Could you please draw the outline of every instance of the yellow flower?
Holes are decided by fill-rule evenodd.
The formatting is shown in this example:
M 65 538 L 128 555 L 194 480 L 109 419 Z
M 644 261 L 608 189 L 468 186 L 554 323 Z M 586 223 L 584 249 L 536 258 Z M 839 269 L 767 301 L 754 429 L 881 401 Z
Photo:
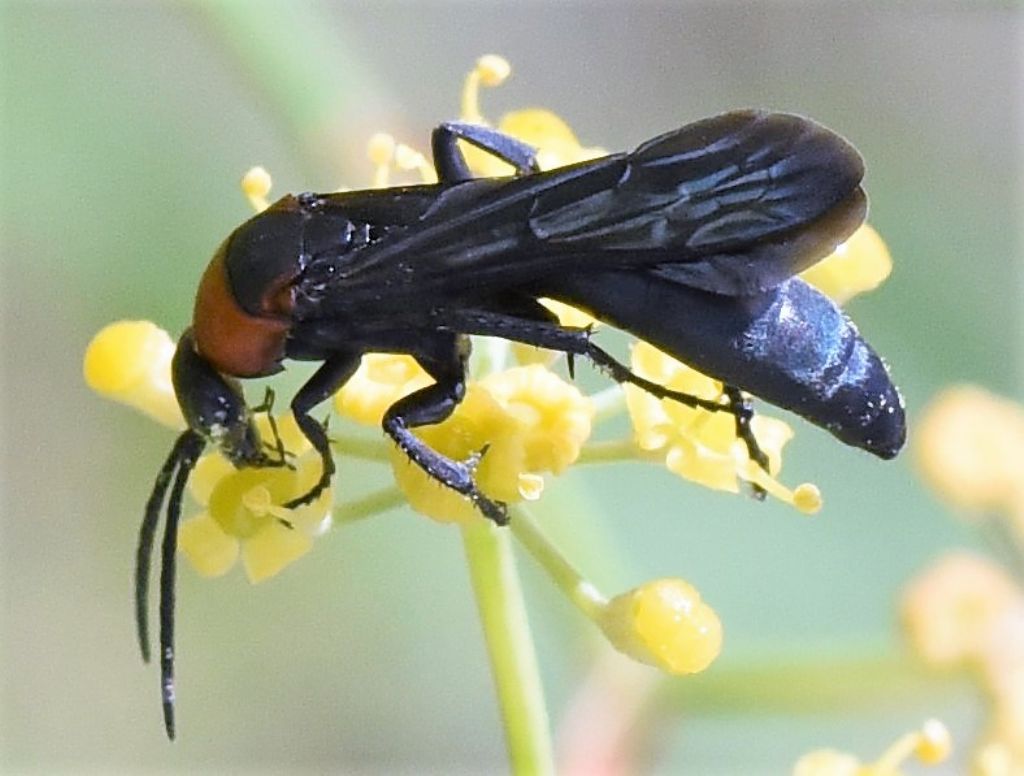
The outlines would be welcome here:
M 701 672 L 710 665 L 722 650 L 722 626 L 714 610 L 701 600 L 699 592 L 686 581 L 675 579 L 662 579 L 649 582 L 612 599 L 602 612 L 600 624 L 606 636 L 617 649 L 635 659 L 673 674 L 689 674 Z
M 803 272 L 801 277 L 841 305 L 855 296 L 878 287 L 891 274 L 892 260 L 887 247 L 877 231 L 865 223 L 831 254 Z
M 185 423 L 173 390 L 170 365 L 176 346 L 167 332 L 148 321 L 133 321 L 123 320 L 108 325 L 95 335 L 88 346 L 83 360 L 83 375 L 88 386 L 100 395 L 127 405 L 146 414 L 163 425 L 176 430 L 185 429 Z
M 990 738 L 986 737 L 975 751 L 972 760 L 972 773 L 976 776 L 1016 776 L 1024 772 L 1024 752 L 1017 751 L 996 734 Z
M 981 513 L 992 512 L 1024 518 L 1024 406 L 997 396 L 977 386 L 964 385 L 948 388 L 933 399 L 918 423 L 915 446 L 917 464 L 925 478 L 937 493 L 957 507 Z
M 507 502 L 538 498 L 543 487 L 543 473 L 561 474 L 578 456 L 581 446 L 589 436 L 593 409 L 590 401 L 575 388 L 541 366 L 534 365 L 506 370 L 470 384 L 465 397 L 450 417 L 442 423 L 414 430 L 418 437 L 434 450 L 455 460 L 467 460 L 485 451 L 477 466 L 475 478 L 481 490 L 492 499 Z M 439 484 L 410 462 L 404 453 L 393 446 L 391 460 L 397 483 L 416 510 L 441 521 L 465 521 L 479 514 L 468 500 Z
M 1024 710 L 1018 705 L 996 701 L 991 716 L 972 758 L 975 772 L 989 776 L 1016 776 L 1024 772 Z
M 982 656 L 982 680 L 991 704 L 991 714 L 986 731 L 975 752 L 974 761 L 976 771 L 983 774 L 999 775 L 1024 773 L 1024 600 L 1018 598 L 1003 613 L 993 625 L 992 632 Z
M 873 763 L 863 763 L 853 755 L 833 749 L 822 749 L 813 751 L 801 757 L 794 767 L 793 776 L 898 776 L 902 773 L 901 766 L 912 756 L 925 765 L 935 765 L 947 760 L 952 750 L 952 739 L 946 726 L 936 718 L 924 722 L 920 729 L 904 735 L 894 743 Z
M 312 504 L 288 511 L 279 505 L 307 492 L 320 478 L 321 462 L 289 414 L 279 421 L 278 430 L 285 449 L 296 456 L 293 467 L 236 469 L 217 450 L 200 457 L 188 485 L 197 502 L 208 509 L 201 514 L 182 522 L 179 528 L 179 547 L 200 574 L 214 577 L 228 572 L 240 555 L 250 581 L 257 582 L 272 576 L 312 548 L 312 538 L 326 530 L 330 521 L 331 492 L 329 488 Z M 87 384 L 100 394 L 126 404 L 177 430 L 186 427 L 172 388 L 170 365 L 175 346 L 168 333 L 148 321 L 121 321 L 105 327 L 93 339 L 86 351 L 83 369 Z M 265 442 L 276 439 L 265 415 L 255 418 Z
M 363 356 L 359 368 L 343 387 L 335 394 L 334 403 L 336 412 L 361 424 L 379 427 L 386 410 L 397 401 L 411 393 L 435 382 L 410 355 L 368 354 Z
M 179 547 L 199 574 L 210 577 L 222 576 L 233 566 L 240 555 L 248 579 L 255 584 L 278 573 L 311 549 L 314 538 L 324 533 L 330 526 L 331 489 L 326 489 L 313 503 L 293 509 L 286 509 L 280 505 L 305 493 L 318 481 L 321 473 L 321 456 L 310 448 L 290 414 L 279 419 L 279 430 L 286 448 L 296 454 L 293 467 L 235 468 L 218 451 L 201 456 L 190 481 L 190 491 L 204 511 L 182 523 L 179 529 Z M 273 439 L 269 425 L 261 415 L 261 432 L 265 439 Z
M 479 382 L 497 402 L 503 412 L 515 420 L 515 443 L 522 448 L 525 467 L 530 471 L 560 474 L 578 458 L 583 443 L 589 438 L 593 413 L 592 403 L 574 386 L 569 384 L 553 373 L 538 365 L 510 369 L 484 378 Z
M 813 512 L 820 508 L 820 495 L 814 486 L 805 484 L 791 492 L 773 478 L 781 468 L 782 447 L 792 436 L 792 429 L 782 421 L 758 414 L 753 419 L 751 428 L 761 448 L 768 455 L 770 475 L 750 460 L 746 445 L 736 437 L 734 418 L 730 413 L 691 408 L 672 400 L 660 400 L 635 386 L 627 385 L 625 389 L 627 405 L 634 429 L 636 445 L 648 454 L 663 456 L 667 468 L 678 475 L 714 489 L 738 493 L 741 481 L 754 482 L 773 495 L 805 512 Z M 631 364 L 637 374 L 661 385 L 704 399 L 716 401 L 722 398 L 722 384 L 663 353 L 647 343 L 640 342 L 633 347 Z
M 1020 595 L 1018 587 L 1018 595 L 1008 602 L 992 624 L 990 637 L 984 647 L 983 656 L 983 678 L 990 694 L 997 706 L 1012 709 L 1018 722 L 1018 745 L 1024 754 L 1024 595 Z
M 926 663 L 936 668 L 950 668 L 965 662 L 984 660 L 998 631 L 998 625 L 1010 607 L 1021 606 L 1022 596 L 1018 587 L 1005 571 L 984 557 L 965 552 L 957 552 L 948 555 L 936 562 L 911 583 L 902 596 L 901 609 L 904 625 L 913 648 Z
M 257 214 L 269 208 L 268 196 L 272 187 L 272 178 L 265 168 L 257 166 L 250 169 L 243 177 L 241 181 L 241 187 L 244 194 Z

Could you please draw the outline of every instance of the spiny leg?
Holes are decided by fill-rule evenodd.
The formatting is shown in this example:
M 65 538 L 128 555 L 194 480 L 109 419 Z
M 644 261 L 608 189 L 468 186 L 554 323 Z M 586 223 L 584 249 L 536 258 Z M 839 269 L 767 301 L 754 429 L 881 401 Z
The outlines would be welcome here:
M 150 662 L 150 648 L 148 618 L 148 596 L 152 551 L 161 509 L 168 486 L 176 468 L 183 459 L 185 452 L 194 445 L 199 436 L 190 430 L 179 436 L 157 477 L 153 489 L 145 507 L 144 518 L 140 527 L 137 549 L 134 582 L 134 596 L 137 637 L 144 662 Z
M 737 435 L 745 442 L 750 458 L 768 472 L 768 459 L 757 442 L 750 427 L 753 410 L 740 390 L 732 386 L 724 386 L 723 392 L 728 403 L 707 399 L 676 391 L 637 375 L 628 367 L 591 341 L 589 329 L 574 329 L 540 321 L 529 320 L 484 310 L 438 310 L 438 324 L 469 334 L 499 337 L 586 357 L 617 382 L 635 385 L 659 399 L 669 399 L 690 407 L 715 412 L 730 412 L 736 419 Z
M 352 376 L 359 366 L 360 355 L 353 353 L 339 353 L 326 360 L 301 388 L 291 402 L 291 410 L 299 428 L 320 455 L 322 463 L 322 471 L 320 479 L 308 492 L 284 504 L 289 509 L 311 503 L 328 487 L 335 472 L 335 466 L 325 428 L 309 414 L 312 409 L 335 393 Z
M 519 175 L 539 171 L 534 148 L 510 136 L 488 127 L 464 122 L 445 122 L 433 130 L 431 142 L 435 168 L 441 183 L 455 183 L 471 179 L 473 175 L 457 142 L 461 139 L 513 166 Z
M 760 447 L 754 434 L 751 424 L 754 416 L 754 412 L 750 398 L 744 394 L 738 387 L 723 383 L 723 392 L 729 400 L 732 407 L 735 420 L 735 434 L 746 444 L 749 458 L 764 471 L 770 473 L 768 456 Z M 754 497 L 762 501 L 766 495 L 765 489 L 756 483 L 750 483 Z
M 382 423 L 384 430 L 410 459 L 434 480 L 470 499 L 483 515 L 500 526 L 508 523 L 508 515 L 504 504 L 490 499 L 479 490 L 474 479 L 474 469 L 484 451 L 478 453 L 466 462 L 455 461 L 432 449 L 412 432 L 412 428 L 440 423 L 452 413 L 465 394 L 465 364 L 456 344 L 449 358 L 430 358 L 414 354 L 415 358 L 436 382 L 400 399 L 387 410 Z

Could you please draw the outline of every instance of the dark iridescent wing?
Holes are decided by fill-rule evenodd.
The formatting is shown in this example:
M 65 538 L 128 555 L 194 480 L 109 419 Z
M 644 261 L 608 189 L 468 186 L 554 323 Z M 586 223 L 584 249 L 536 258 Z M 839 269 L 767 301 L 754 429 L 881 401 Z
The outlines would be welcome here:
M 813 121 L 792 115 L 743 111 L 706 119 L 649 141 L 628 156 L 628 171 L 614 188 L 571 202 L 557 189 L 541 196 L 530 227 L 548 246 L 590 253 L 632 252 L 631 265 L 659 265 L 658 273 L 701 289 L 733 295 L 745 295 L 771 288 L 828 254 L 862 222 L 866 214 L 866 199 L 859 185 L 864 173 L 863 159 L 847 141 Z
M 655 267 L 679 281 L 719 293 L 744 294 L 771 287 L 825 255 L 863 220 L 866 203 L 858 185 L 863 174 L 863 160 L 848 142 L 816 123 L 798 116 L 740 110 L 700 121 L 649 141 L 632 152 L 515 179 L 471 181 L 444 189 L 418 222 L 394 231 L 348 259 L 340 277 L 347 295 L 405 285 L 422 295 L 486 285 L 525 284 L 556 272 L 643 266 Z
M 848 197 L 858 186 L 864 172 L 862 159 L 849 143 L 817 123 L 794 115 L 741 111 L 703 120 L 646 142 L 629 155 L 626 173 L 614 186 L 583 198 L 573 198 L 570 191 L 553 190 L 540 195 L 530 226 L 538 237 L 551 244 L 599 250 L 665 248 L 699 254 L 739 247 L 814 220 Z

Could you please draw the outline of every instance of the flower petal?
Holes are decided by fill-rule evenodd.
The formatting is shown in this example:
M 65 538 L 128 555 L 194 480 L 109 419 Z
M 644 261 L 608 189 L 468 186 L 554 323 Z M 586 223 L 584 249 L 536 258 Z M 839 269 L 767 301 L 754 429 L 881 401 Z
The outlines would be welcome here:
M 218 452 L 213 452 L 202 456 L 198 460 L 188 483 L 189 491 L 196 502 L 202 506 L 207 506 L 211 495 L 217 485 L 223 478 L 232 474 L 235 470 L 234 466 L 222 455 Z
M 226 573 L 236 562 L 239 552 L 239 543 L 236 539 L 225 534 L 207 512 L 186 520 L 179 525 L 178 540 L 179 549 L 199 574 L 205 577 L 217 577 Z
M 265 528 L 243 543 L 242 552 L 242 561 L 249 581 L 255 584 L 276 575 L 291 563 L 304 555 L 312 548 L 313 542 L 311 538 L 301 531 L 293 530 L 275 522 Z

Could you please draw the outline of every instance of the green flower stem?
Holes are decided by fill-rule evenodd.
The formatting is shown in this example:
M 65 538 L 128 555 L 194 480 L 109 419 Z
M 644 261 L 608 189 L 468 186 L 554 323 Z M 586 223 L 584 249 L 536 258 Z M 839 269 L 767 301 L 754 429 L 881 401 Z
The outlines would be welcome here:
M 332 449 L 340 455 L 372 461 L 385 462 L 389 461 L 389 445 L 381 439 L 369 439 L 353 436 L 332 434 L 331 445 Z
M 512 550 L 510 532 L 483 520 L 473 520 L 462 527 L 463 542 L 492 668 L 513 774 L 555 774 L 549 724 L 537 662 Z
M 778 645 L 759 652 L 757 657 L 724 658 L 705 672 L 682 681 L 666 680 L 659 689 L 659 700 L 663 707 L 683 713 L 796 713 L 803 714 L 889 706 L 904 698 L 916 707 L 948 698 L 951 694 L 962 693 L 969 682 L 968 675 L 948 673 L 939 676 L 908 656 L 893 654 L 892 647 L 872 645 L 829 650 L 826 646 L 811 651 L 806 645 L 787 648 Z
M 382 513 L 403 505 L 406 501 L 404 494 L 396 486 L 390 486 L 373 492 L 361 498 L 339 505 L 334 509 L 333 518 L 338 524 L 353 522 Z
M 305 2 L 282 3 L 271 0 L 188 0 L 186 6 L 234 57 L 252 86 L 290 127 L 296 137 L 308 137 L 361 112 L 351 107 L 382 103 L 383 90 L 369 68 L 351 54 L 353 48 L 344 37 L 344 30 L 324 10 L 321 4 Z
M 640 460 L 640 452 L 632 440 L 628 439 L 610 441 L 592 442 L 584 445 L 576 462 L 581 464 L 602 463 L 613 463 Z
M 541 566 L 563 592 L 583 614 L 593 621 L 598 621 L 607 604 L 607 598 L 574 567 L 545 535 L 528 511 L 522 507 L 514 507 L 510 524 L 512 531 L 516 538 Z
M 1014 525 L 1009 517 L 995 513 L 986 515 L 980 520 L 976 521 L 980 534 L 994 556 L 1001 560 L 1020 584 L 1024 584 L 1024 546 Z

